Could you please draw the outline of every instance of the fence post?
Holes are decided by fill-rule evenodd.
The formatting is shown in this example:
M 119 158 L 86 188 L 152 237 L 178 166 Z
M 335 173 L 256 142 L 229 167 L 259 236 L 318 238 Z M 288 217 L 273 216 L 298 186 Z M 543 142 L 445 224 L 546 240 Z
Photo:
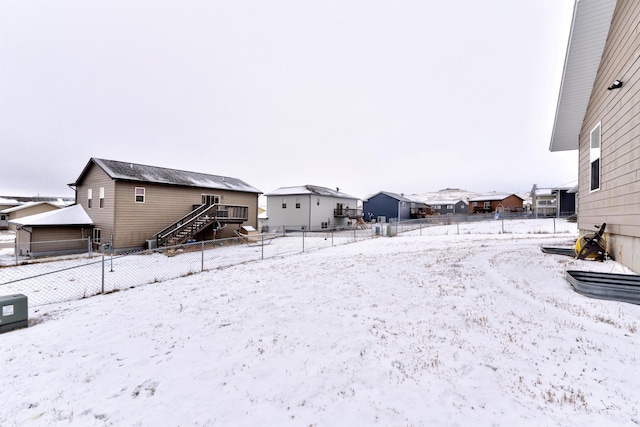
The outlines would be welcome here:
M 204 270 L 204 239 L 201 243 L 201 272 L 205 271 Z
M 553 224 L 554 234 L 556 234 L 556 225 L 555 216 L 553 219 Z
M 303 229 L 302 234 L 302 252 L 306 251 L 305 250 L 305 232 Z
M 102 294 L 104 294 L 105 276 L 105 263 L 104 248 L 102 245 L 101 249 L 102 257 L 102 273 L 101 288 Z
M 261 237 L 261 260 L 264 260 L 264 234 L 262 234 Z
M 18 246 L 17 239 L 18 238 L 14 239 L 14 247 L 15 263 L 16 267 L 19 263 L 18 258 Z

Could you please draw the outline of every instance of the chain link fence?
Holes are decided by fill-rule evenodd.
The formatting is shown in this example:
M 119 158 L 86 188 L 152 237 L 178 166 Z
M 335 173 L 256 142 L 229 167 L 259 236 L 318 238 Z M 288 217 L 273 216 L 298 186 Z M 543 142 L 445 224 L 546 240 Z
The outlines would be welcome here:
M 37 258 L 17 254 L 10 264 L 0 265 L 0 295 L 25 294 L 29 299 L 29 305 L 35 306 L 84 298 L 100 294 L 113 292 L 240 264 L 360 241 L 374 237 L 371 229 L 326 229 L 322 231 L 285 231 L 254 236 L 192 242 L 180 245 L 125 253 L 113 253 L 105 244 L 100 251 L 73 255 Z
M 479 221 L 492 221 L 482 228 L 482 232 L 495 234 L 517 232 L 517 220 L 528 221 L 523 217 L 511 217 L 497 218 L 483 215 L 435 216 L 431 218 L 398 222 L 368 224 L 365 228 L 320 229 L 312 231 L 301 230 L 297 227 L 282 226 L 255 236 L 192 242 L 183 245 L 115 254 L 103 245 L 102 251 L 92 251 L 74 255 L 38 258 L 16 255 L 11 264 L 0 265 L 0 295 L 25 294 L 29 299 L 29 305 L 35 306 L 84 298 L 100 294 L 113 292 L 245 263 L 332 247 L 384 236 L 435 234 L 428 227 L 441 226 L 436 233 L 457 234 L 467 234 L 480 232 L 474 225 Z M 556 219 L 547 219 L 542 223 L 540 233 L 557 233 Z

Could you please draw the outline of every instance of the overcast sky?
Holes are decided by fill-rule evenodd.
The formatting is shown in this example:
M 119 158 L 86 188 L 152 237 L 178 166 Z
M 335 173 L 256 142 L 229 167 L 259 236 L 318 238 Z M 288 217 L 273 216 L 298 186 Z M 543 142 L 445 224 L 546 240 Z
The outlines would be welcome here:
M 535 182 L 540 188 L 577 183 L 577 152 L 552 153 L 548 150 L 571 22 L 574 0 L 449 0 L 349 1 L 345 0 L 243 1 L 142 0 L 138 1 L 0 0 L 0 195 L 74 195 L 66 184 L 74 182 L 91 157 L 110 159 L 236 177 L 266 193 L 283 186 L 311 184 L 334 188 L 359 197 L 380 191 L 414 194 L 452 187 L 473 191 L 529 191 Z

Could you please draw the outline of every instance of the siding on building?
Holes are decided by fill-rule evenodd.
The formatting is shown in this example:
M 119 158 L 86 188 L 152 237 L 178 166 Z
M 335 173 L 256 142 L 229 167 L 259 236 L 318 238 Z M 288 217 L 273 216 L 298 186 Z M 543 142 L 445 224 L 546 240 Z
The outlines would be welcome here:
M 33 227 L 27 226 L 18 230 L 16 235 L 18 244 L 18 252 L 23 255 L 41 256 L 39 255 L 73 253 L 84 252 L 88 250 L 88 241 L 83 239 L 87 239 L 91 237 L 91 227 Z
M 594 224 L 608 223 L 606 231 L 615 235 L 612 242 L 626 242 L 626 247 L 617 247 L 611 253 L 635 271 L 640 272 L 640 252 L 636 251 L 635 257 L 631 248 L 640 244 L 632 241 L 640 238 L 640 147 L 637 142 L 640 137 L 640 63 L 637 58 L 640 47 L 640 2 L 629 0 L 619 0 L 614 12 L 609 33 L 580 133 L 579 146 L 579 161 L 578 226 L 582 232 L 594 232 Z M 601 165 L 600 190 L 590 191 L 590 132 L 599 122 L 601 126 Z M 615 90 L 606 90 L 616 78 L 623 81 L 623 87 Z

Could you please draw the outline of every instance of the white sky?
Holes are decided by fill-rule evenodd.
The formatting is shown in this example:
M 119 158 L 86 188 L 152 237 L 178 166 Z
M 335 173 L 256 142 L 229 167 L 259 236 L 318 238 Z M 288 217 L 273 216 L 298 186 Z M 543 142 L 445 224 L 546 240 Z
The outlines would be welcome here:
M 334 188 L 361 197 L 380 191 L 422 193 L 453 186 L 472 191 L 528 191 L 535 182 L 540 188 L 577 183 L 577 152 L 552 153 L 548 151 L 574 0 L 312 1 L 54 1 L 0 0 L 0 195 L 73 195 L 66 185 L 77 178 L 90 156 L 237 177 L 266 193 L 282 186 L 312 184 Z

